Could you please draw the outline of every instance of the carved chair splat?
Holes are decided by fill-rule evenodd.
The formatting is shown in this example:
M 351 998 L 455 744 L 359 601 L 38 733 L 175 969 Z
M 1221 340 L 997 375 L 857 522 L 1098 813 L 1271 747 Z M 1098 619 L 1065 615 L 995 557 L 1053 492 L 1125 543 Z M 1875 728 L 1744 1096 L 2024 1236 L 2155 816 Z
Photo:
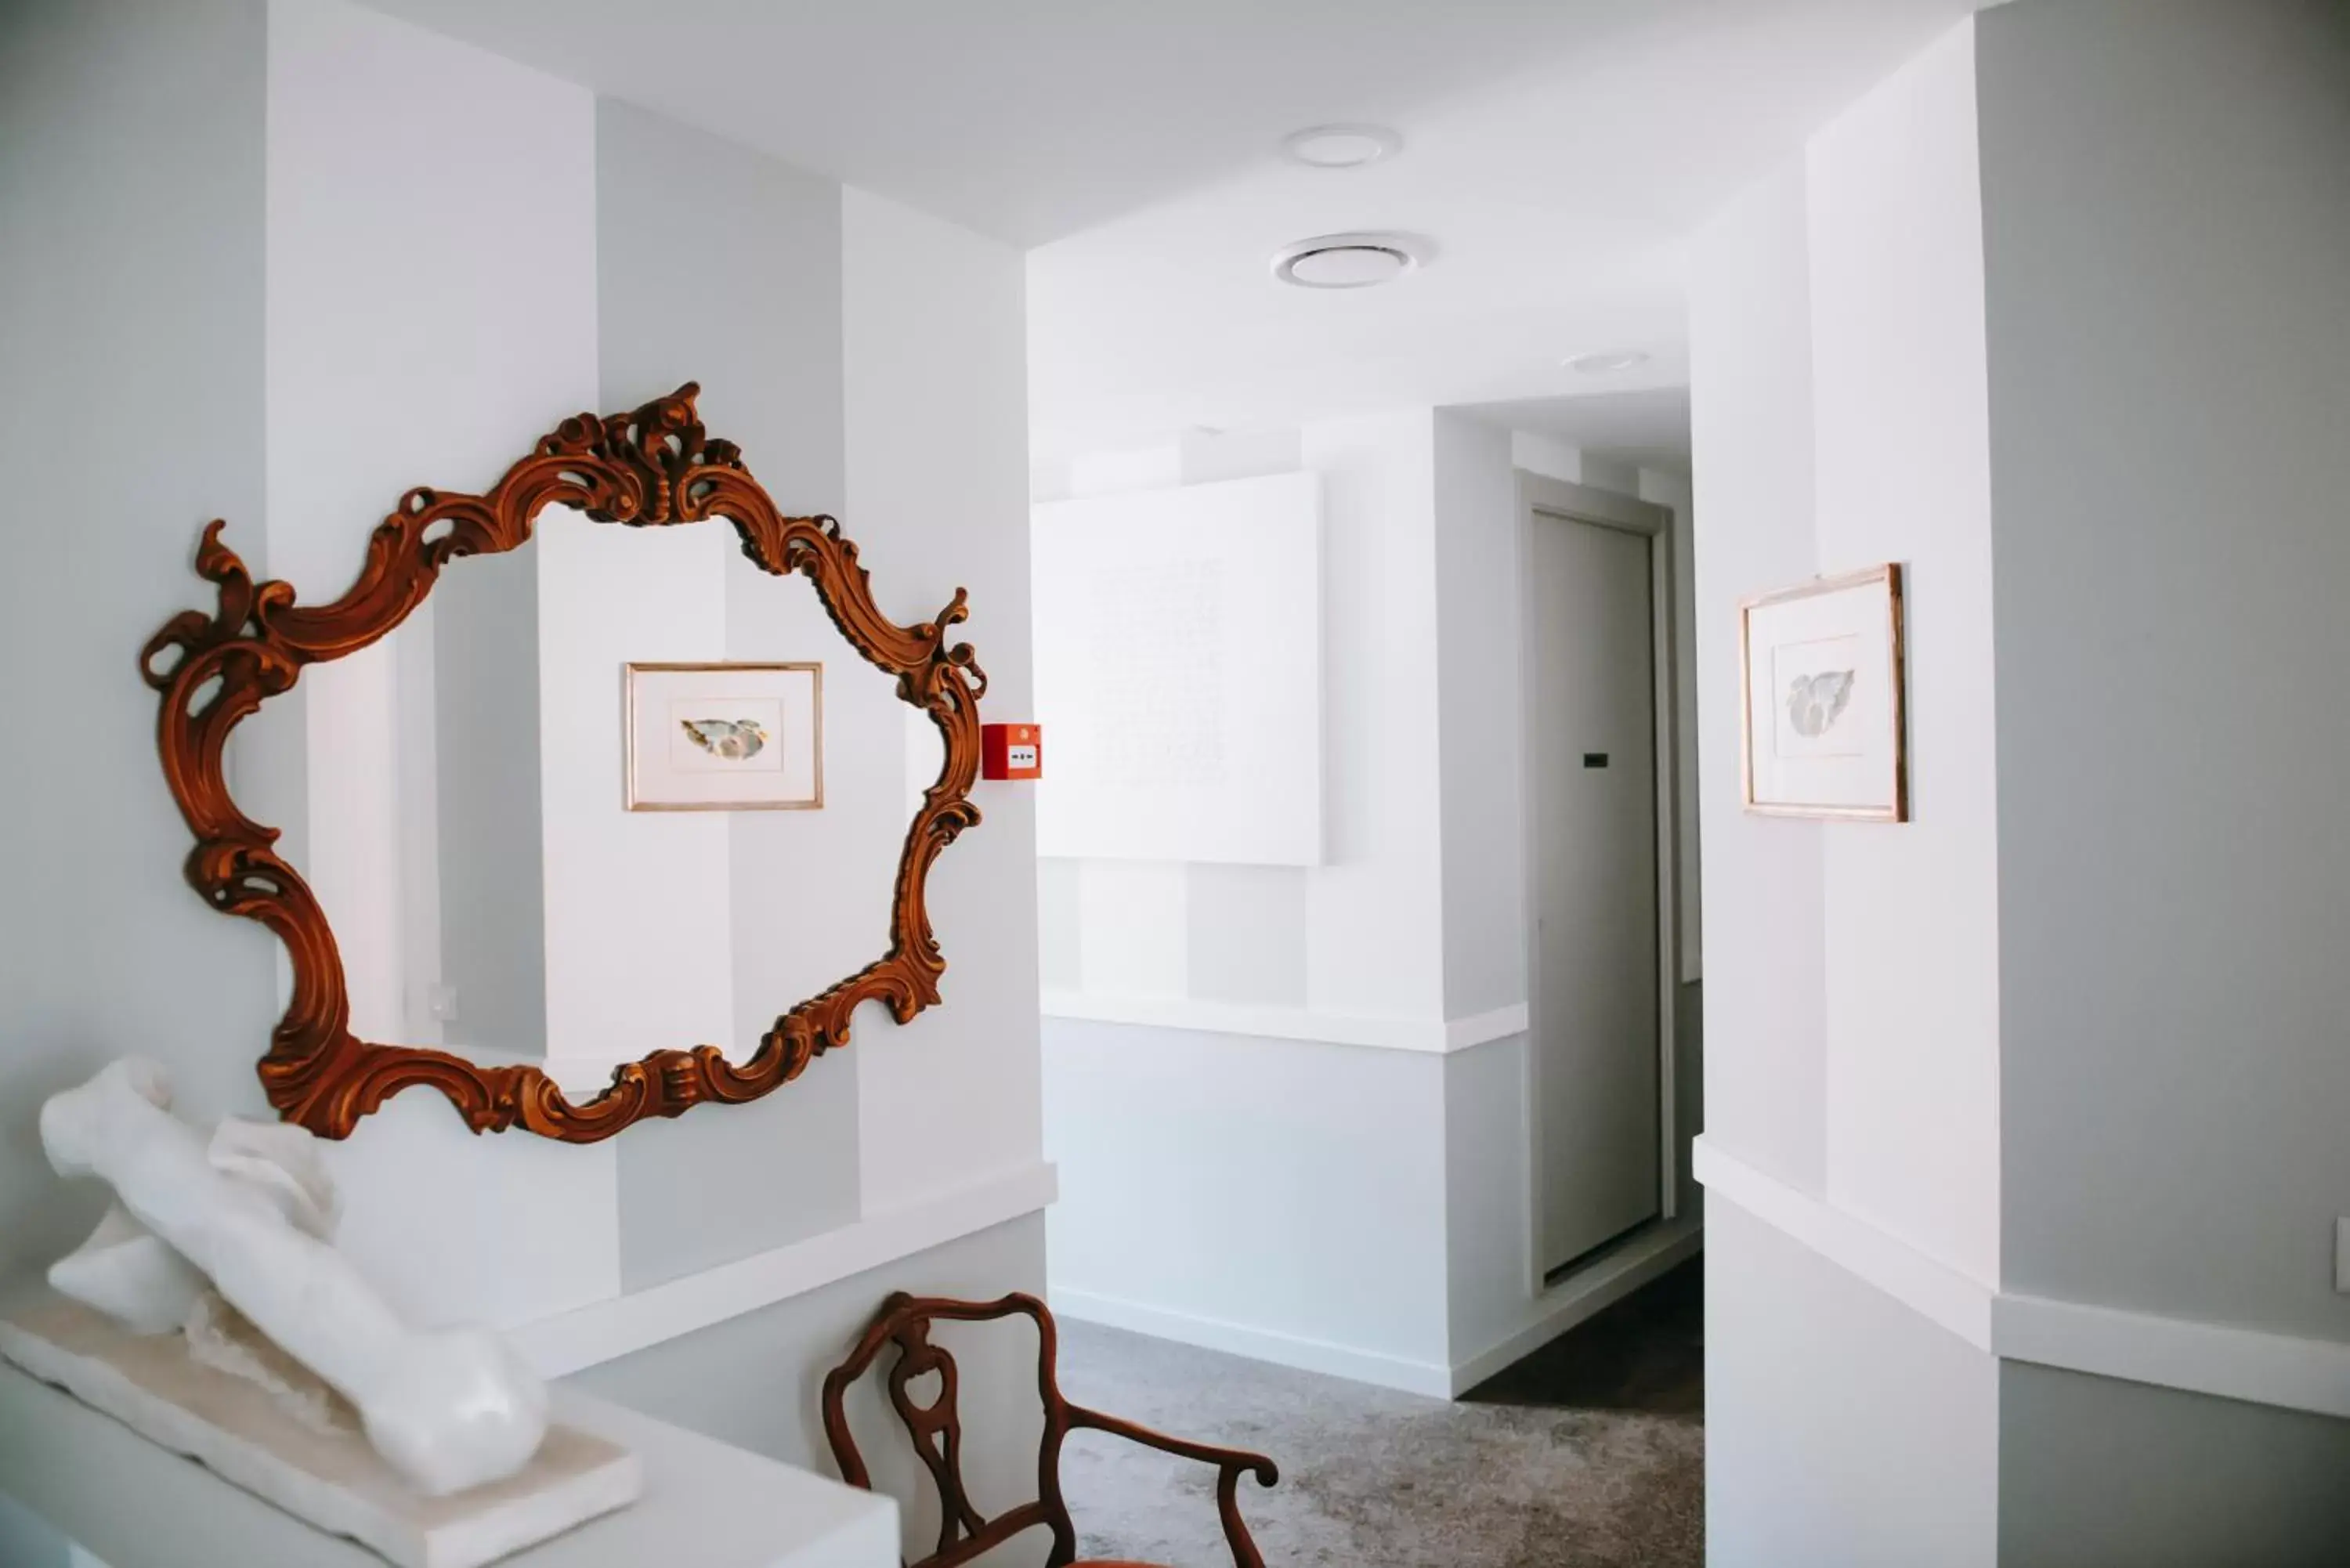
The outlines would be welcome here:
M 1268 1488 L 1278 1482 L 1277 1466 L 1264 1455 L 1173 1438 L 1069 1402 L 1057 1385 L 1057 1330 L 1050 1310 L 1035 1296 L 1016 1293 L 986 1303 L 895 1293 L 889 1297 L 846 1361 L 826 1376 L 821 1404 L 827 1437 L 846 1481 L 871 1490 L 871 1477 L 849 1428 L 845 1403 L 847 1392 L 891 1345 L 899 1351 L 883 1386 L 940 1497 L 941 1526 L 934 1552 L 907 1568 L 958 1568 L 1032 1527 L 1048 1528 L 1054 1539 L 1047 1568 L 1079 1568 L 1075 1529 L 1060 1487 L 1059 1462 L 1064 1440 L 1072 1430 L 1097 1430 L 1216 1468 L 1218 1512 L 1236 1568 L 1265 1568 L 1238 1508 L 1238 1485 L 1244 1473 Z M 1032 1319 L 1039 1336 L 1038 1390 L 1046 1418 L 1037 1460 L 1038 1497 L 990 1519 L 980 1512 L 968 1495 L 962 1471 L 962 1441 L 957 1367 L 951 1355 L 931 1340 L 931 1326 L 937 1321 L 991 1322 L 1016 1316 Z M 933 1373 L 939 1377 L 938 1393 L 925 1403 L 909 1386 Z

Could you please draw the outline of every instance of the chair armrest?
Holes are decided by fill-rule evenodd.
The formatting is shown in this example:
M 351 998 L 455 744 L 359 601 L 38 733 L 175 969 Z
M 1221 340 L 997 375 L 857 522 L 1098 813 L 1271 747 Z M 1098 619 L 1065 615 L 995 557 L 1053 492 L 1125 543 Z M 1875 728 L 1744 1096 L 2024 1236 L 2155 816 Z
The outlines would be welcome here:
M 1217 1498 L 1220 1518 L 1237 1568 L 1264 1568 L 1264 1563 L 1240 1514 L 1236 1497 L 1241 1474 L 1253 1472 L 1260 1485 L 1270 1488 L 1278 1482 L 1278 1468 L 1269 1457 L 1258 1453 L 1201 1443 L 1161 1434 L 1130 1422 L 1074 1405 L 1065 1406 L 1069 1429 L 1097 1429 L 1171 1455 L 1215 1466 L 1218 1470 Z

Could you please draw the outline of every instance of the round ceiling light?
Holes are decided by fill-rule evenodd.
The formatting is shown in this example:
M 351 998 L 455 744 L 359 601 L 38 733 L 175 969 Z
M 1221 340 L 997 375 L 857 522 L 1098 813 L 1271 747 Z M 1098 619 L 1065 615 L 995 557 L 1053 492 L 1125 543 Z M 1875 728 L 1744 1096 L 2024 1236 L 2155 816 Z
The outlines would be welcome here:
M 1612 374 L 1638 368 L 1649 360 L 1650 355 L 1641 350 L 1618 350 L 1586 354 L 1570 358 L 1562 362 L 1565 367 L 1579 373 L 1590 375 Z
M 1313 127 L 1295 132 L 1283 140 L 1284 152 L 1294 161 L 1316 169 L 1336 170 L 1363 167 L 1393 156 L 1401 149 L 1401 139 L 1395 131 L 1381 127 L 1356 124 L 1336 124 Z
M 1271 258 L 1272 272 L 1279 280 L 1305 288 L 1344 289 L 1371 286 L 1393 281 L 1424 265 L 1430 252 L 1426 243 L 1411 236 L 1382 233 L 1350 233 L 1313 237 L 1284 247 Z

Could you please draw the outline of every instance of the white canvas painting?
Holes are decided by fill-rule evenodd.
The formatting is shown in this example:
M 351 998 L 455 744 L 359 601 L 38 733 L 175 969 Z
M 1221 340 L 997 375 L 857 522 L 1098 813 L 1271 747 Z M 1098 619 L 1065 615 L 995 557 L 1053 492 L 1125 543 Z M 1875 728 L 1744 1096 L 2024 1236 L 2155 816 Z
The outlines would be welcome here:
M 1035 712 L 1050 741 L 1045 775 L 1037 786 L 1038 853 L 1054 857 L 1305 866 L 1323 860 L 1320 476 L 1294 473 L 1042 504 L 1033 510 L 1032 561 Z
M 1742 649 L 1746 693 L 1745 756 L 1746 806 L 1765 814 L 1895 821 L 1908 820 L 1901 568 L 1889 565 L 1757 597 L 1742 606 Z

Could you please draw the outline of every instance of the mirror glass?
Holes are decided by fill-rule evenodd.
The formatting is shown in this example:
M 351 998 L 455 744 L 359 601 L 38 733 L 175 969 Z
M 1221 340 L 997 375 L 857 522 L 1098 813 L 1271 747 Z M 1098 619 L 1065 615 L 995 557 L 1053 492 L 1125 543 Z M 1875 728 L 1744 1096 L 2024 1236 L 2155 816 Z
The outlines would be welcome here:
M 940 733 L 835 628 L 804 576 L 773 577 L 744 557 L 731 523 L 630 529 L 551 507 L 519 551 L 451 562 L 425 603 L 392 634 L 357 654 L 305 670 L 293 699 L 270 701 L 238 732 L 239 762 L 261 819 L 285 823 L 286 853 L 317 894 L 341 950 L 357 1035 L 376 1044 L 448 1048 L 478 1061 L 538 1060 L 575 1100 L 601 1089 L 617 1064 L 707 1043 L 746 1061 L 777 1015 L 881 958 L 889 949 L 895 879 L 909 825 L 943 756 Z

